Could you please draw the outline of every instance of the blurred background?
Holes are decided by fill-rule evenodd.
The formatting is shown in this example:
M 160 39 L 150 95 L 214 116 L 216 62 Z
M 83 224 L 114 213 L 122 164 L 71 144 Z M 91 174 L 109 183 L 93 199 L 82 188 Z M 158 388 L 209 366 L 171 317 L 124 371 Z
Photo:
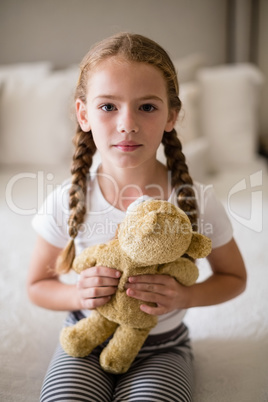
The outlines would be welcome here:
M 68 163 L 72 151 L 71 140 L 75 125 L 72 109 L 74 88 L 77 79 L 79 62 L 94 43 L 119 31 L 129 31 L 143 34 L 155 40 L 168 51 L 176 66 L 181 87 L 181 95 L 184 106 L 178 124 L 178 133 L 185 145 L 185 149 L 193 175 L 201 180 L 206 170 L 222 170 L 231 165 L 235 167 L 252 162 L 258 153 L 267 154 L 268 134 L 268 54 L 267 50 L 268 32 L 268 2 L 264 0 L 138 0 L 134 2 L 123 0 L 46 0 L 0 0 L 0 162 L 2 166 L 13 164 L 28 165 L 63 165 Z M 200 172 L 200 157 L 203 162 Z
M 234 234 L 246 262 L 249 278 L 247 291 L 239 298 L 220 306 L 192 309 L 188 312 L 186 322 L 190 329 L 195 355 L 196 379 L 195 402 L 261 402 L 268 401 L 267 372 L 268 331 L 267 264 L 268 190 L 267 171 L 268 139 L 268 0 L 4 0 L 0 0 L 0 213 L 1 231 L 0 254 L 1 261 L 0 296 L 0 401 L 36 402 L 46 369 L 56 344 L 65 313 L 47 311 L 30 304 L 26 292 L 26 276 L 35 238 L 30 222 L 47 195 L 68 176 L 72 151 L 72 140 L 75 130 L 74 103 L 73 95 L 79 72 L 78 65 L 85 54 L 95 42 L 120 31 L 128 31 L 143 34 L 156 41 L 168 51 L 177 69 L 183 106 L 176 126 L 193 178 L 202 182 L 212 184 L 218 196 L 225 206 L 234 227 Z M 206 277 L 211 272 L 205 264 L 200 270 L 200 278 Z M 163 149 L 159 147 L 158 158 L 164 162 Z

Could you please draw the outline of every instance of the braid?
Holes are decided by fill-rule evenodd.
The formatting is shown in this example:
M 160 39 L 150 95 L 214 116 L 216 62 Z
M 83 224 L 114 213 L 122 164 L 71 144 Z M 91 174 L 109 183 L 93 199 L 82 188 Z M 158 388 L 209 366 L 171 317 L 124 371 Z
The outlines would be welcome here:
M 189 173 L 188 167 L 186 163 L 185 157 L 182 151 L 182 146 L 175 129 L 170 132 L 165 132 L 163 136 L 162 141 L 164 148 L 165 154 L 167 158 L 167 166 L 171 173 L 171 184 L 173 188 L 176 188 L 179 207 L 187 214 L 192 224 L 193 229 L 196 230 L 197 228 L 197 206 L 195 194 L 193 188 L 193 181 Z
M 68 222 L 69 228 L 69 235 L 71 239 L 57 260 L 56 268 L 56 272 L 60 274 L 66 273 L 71 269 L 73 261 L 75 257 L 75 247 L 74 240 L 78 233 L 79 227 L 83 222 L 86 212 L 86 202 L 87 184 L 89 176 L 89 170 L 92 164 L 93 156 L 96 150 L 91 131 L 87 132 L 82 131 L 79 124 L 74 139 L 75 150 L 71 167 L 72 179 L 72 184 L 69 193 L 69 202 L 70 214 Z

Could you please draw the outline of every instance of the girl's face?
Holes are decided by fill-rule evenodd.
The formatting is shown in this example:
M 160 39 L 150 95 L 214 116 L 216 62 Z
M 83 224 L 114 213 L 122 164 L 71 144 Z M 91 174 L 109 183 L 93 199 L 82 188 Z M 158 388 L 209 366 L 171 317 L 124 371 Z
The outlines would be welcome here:
M 177 112 L 169 110 L 166 86 L 164 78 L 158 69 L 145 63 L 131 62 L 114 57 L 112 57 L 100 63 L 94 71 L 89 74 L 86 105 L 79 98 L 76 102 L 77 118 L 83 131 L 91 131 L 97 148 L 101 155 L 103 166 L 108 167 L 132 168 L 143 165 L 148 166 L 156 160 L 156 152 L 162 138 L 164 131 L 172 131 L 177 117 Z

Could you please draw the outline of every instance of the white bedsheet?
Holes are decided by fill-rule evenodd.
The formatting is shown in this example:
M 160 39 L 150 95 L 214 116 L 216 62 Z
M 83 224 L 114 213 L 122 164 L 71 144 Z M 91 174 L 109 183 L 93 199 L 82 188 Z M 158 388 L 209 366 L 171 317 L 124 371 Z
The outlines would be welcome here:
M 195 357 L 196 385 L 194 402 L 268 402 L 268 387 L 267 383 L 268 367 L 268 218 L 267 172 L 263 171 L 263 185 L 253 190 L 263 192 L 263 231 L 255 232 L 232 218 L 236 238 L 246 262 L 248 273 L 248 289 L 236 299 L 218 306 L 191 309 L 188 313 L 185 320 L 190 329 Z M 0 211 L 1 233 L 0 249 L 1 261 L 0 296 L 0 400 L 6 402 L 37 402 L 43 377 L 57 341 L 59 331 L 66 313 L 50 312 L 32 305 L 26 297 L 25 282 L 29 260 L 35 237 L 30 225 L 31 216 L 23 216 L 14 212 L 14 205 L 6 204 L 4 192 L 11 178 L 21 171 L 2 171 L 1 176 L 1 190 Z M 37 196 L 34 180 L 29 178 L 23 182 L 18 180 L 13 187 L 13 199 L 19 209 L 28 210 L 33 207 Z M 230 189 L 244 177 L 239 173 L 236 178 L 232 172 L 218 177 L 215 181 L 218 193 L 225 203 Z M 249 205 L 248 193 L 241 194 L 238 204 L 240 214 L 247 217 Z M 201 278 L 207 277 L 209 271 L 205 261 L 200 266 Z M 248 183 L 252 170 L 244 174 Z M 55 174 L 55 180 L 63 178 Z

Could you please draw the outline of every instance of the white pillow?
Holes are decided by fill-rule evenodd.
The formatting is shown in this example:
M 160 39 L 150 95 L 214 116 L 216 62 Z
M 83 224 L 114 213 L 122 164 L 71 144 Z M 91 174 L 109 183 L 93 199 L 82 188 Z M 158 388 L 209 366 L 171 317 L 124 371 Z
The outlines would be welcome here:
M 207 161 L 208 161 L 208 142 L 207 138 L 199 137 L 193 141 L 189 142 L 184 145 L 183 150 L 189 170 L 189 172 L 193 180 L 201 182 L 206 182 L 209 168 Z
M 215 67 L 202 69 L 198 74 L 198 81 L 200 85 L 200 122 L 202 133 L 208 139 L 209 145 L 211 168 L 214 170 L 222 170 L 249 163 L 255 159 L 258 128 L 258 110 L 260 98 L 260 88 L 263 81 L 263 77 L 260 71 L 254 65 L 246 64 L 241 64 Z
M 198 83 L 192 81 L 180 85 L 180 98 L 182 102 L 182 106 L 175 128 L 183 144 L 190 142 L 198 137 L 199 137 L 198 122 L 198 113 L 200 91 Z
M 3 84 L 5 80 L 9 79 L 13 77 L 19 77 L 25 81 L 30 82 L 34 81 L 47 74 L 51 69 L 53 65 L 49 62 L 34 62 L 32 63 L 20 63 L 8 65 L 0 65 L 0 83 Z
M 6 82 L 2 90 L 0 113 L 1 144 L 0 153 L 0 162 L 5 163 L 34 164 L 58 164 L 70 157 L 72 149 L 72 140 L 75 130 L 75 123 L 72 114 L 73 95 L 78 76 L 78 67 L 61 71 L 55 71 L 45 76 L 30 80 L 26 80 L 22 77 L 17 75 L 9 78 Z
M 184 150 L 185 145 L 192 142 L 199 137 L 198 122 L 198 113 L 199 89 L 199 85 L 195 82 L 188 82 L 180 85 L 180 98 L 182 102 L 182 108 L 179 114 L 177 122 L 175 128 L 180 139 Z M 157 152 L 157 159 L 166 165 L 166 158 L 164 153 L 164 149 L 161 143 Z
M 207 64 L 205 55 L 201 53 L 194 53 L 187 56 L 173 60 L 173 63 L 177 71 L 178 79 L 180 84 L 190 81 L 194 81 L 196 78 L 197 73 L 199 69 L 205 67 Z

